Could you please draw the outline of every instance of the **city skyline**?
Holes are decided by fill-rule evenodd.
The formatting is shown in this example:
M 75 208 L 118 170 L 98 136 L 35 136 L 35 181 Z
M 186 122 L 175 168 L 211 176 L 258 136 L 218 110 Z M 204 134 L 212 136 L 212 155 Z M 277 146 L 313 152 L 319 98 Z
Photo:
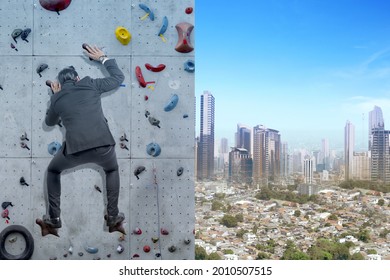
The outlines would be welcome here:
M 348 0 L 341 3 L 337 1 L 323 2 L 313 1 L 306 3 L 279 1 L 248 1 L 242 11 L 236 11 L 235 6 L 219 1 L 207 2 L 202 0 L 197 2 L 196 34 L 197 38 L 197 72 L 195 80 L 198 112 L 200 96 L 204 91 L 210 91 L 215 98 L 215 136 L 217 144 L 221 138 L 227 138 L 230 146 L 234 146 L 234 135 L 239 122 L 252 128 L 259 125 L 280 131 L 282 142 L 287 141 L 291 148 L 297 147 L 301 141 L 303 145 L 320 145 L 323 138 L 328 138 L 331 147 L 343 148 L 345 121 L 350 121 L 355 127 L 355 146 L 357 150 L 368 148 L 368 114 L 376 105 L 382 108 L 384 121 L 390 120 L 390 84 L 387 77 L 390 73 L 390 40 L 387 35 L 390 25 L 386 12 L 390 3 L 362 1 L 357 5 L 352 1 Z M 196 134 L 199 135 L 199 118 L 197 117 Z

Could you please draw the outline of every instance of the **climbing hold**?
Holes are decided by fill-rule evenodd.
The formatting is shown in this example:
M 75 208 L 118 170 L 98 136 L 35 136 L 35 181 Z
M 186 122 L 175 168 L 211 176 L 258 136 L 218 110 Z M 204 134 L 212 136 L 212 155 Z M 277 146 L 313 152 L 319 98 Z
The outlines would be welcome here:
M 131 34 L 130 33 L 125 27 L 120 26 L 116 28 L 115 33 L 116 37 L 121 44 L 126 45 L 130 42 L 131 38 Z
M 12 49 L 15 49 L 15 51 L 19 51 L 18 50 L 14 44 L 12 42 L 10 45 Z
M 152 118 L 150 115 L 148 119 L 151 125 L 156 126 L 159 128 L 160 128 L 159 124 L 160 122 L 159 120 L 153 117 Z
M 111 258 L 111 254 L 107 254 L 107 258 Z
M 30 149 L 26 143 L 22 142 L 21 142 L 20 146 L 21 144 L 21 148 L 26 148 L 24 149 L 30 150 Z
M 176 247 L 173 245 L 169 247 L 168 250 L 168 251 L 172 253 L 176 251 Z
M 46 64 L 41 64 L 37 67 L 36 72 L 40 75 L 38 76 L 42 77 L 41 72 L 48 68 L 48 65 Z
M 41 235 L 43 236 L 47 236 L 45 235 L 51 234 L 56 236 L 59 237 L 58 232 L 58 228 L 53 228 L 47 225 L 43 220 L 38 218 L 38 219 L 35 220 L 35 223 L 40 226 L 41 230 Z M 47 215 L 45 215 L 44 214 L 43 219 L 45 219 Z
M 7 218 L 6 219 L 10 220 L 9 215 L 9 210 L 8 209 L 4 209 L 1 214 L 2 219 L 3 218 Z
M 148 96 L 146 94 L 144 97 L 145 102 L 146 101 L 148 100 Z
M 195 62 L 192 60 L 187 60 L 184 64 L 184 70 L 190 73 L 193 73 L 195 70 Z
M 183 167 L 180 167 L 177 171 L 177 176 L 181 176 L 182 175 L 184 170 Z
M 117 247 L 117 251 L 119 254 L 123 253 L 124 249 L 123 245 L 119 244 Z
M 51 88 L 52 81 L 50 80 L 46 80 L 45 84 L 49 87 Z
M 134 258 L 139 258 L 140 257 L 139 254 L 135 254 L 131 257 Z
M 123 233 L 118 239 L 120 242 L 125 241 L 125 236 Z
M 23 185 L 28 186 L 30 185 L 26 183 L 28 182 L 26 182 L 24 177 L 21 177 L 20 180 L 20 184 Z
M 13 206 L 12 202 L 10 202 L 6 201 L 8 202 L 3 202 L 1 206 L 2 206 L 3 209 L 5 209 L 9 206 L 13 207 L 14 205 Z
M 22 41 L 23 40 L 27 42 L 29 42 L 27 39 L 28 35 L 31 33 L 31 29 L 30 28 L 26 28 L 21 34 Z
M 129 150 L 126 144 L 122 143 L 120 143 L 120 148 L 124 149 Z
M 98 185 L 94 185 L 95 190 L 96 190 L 101 193 L 102 193 L 102 191 Z
M 143 251 L 146 253 L 150 252 L 151 249 L 150 246 L 146 245 L 143 247 Z
M 70 4 L 72 0 L 39 0 L 40 3 L 43 8 L 50 11 L 55 11 L 60 16 L 59 11 L 61 11 L 67 8 Z
M 159 238 L 152 237 L 151 239 L 153 243 L 157 243 L 159 240 Z
M 84 255 L 83 252 L 80 252 L 77 254 L 81 257 Z
M 164 111 L 168 112 L 174 109 L 176 106 L 178 102 L 179 98 L 177 94 L 173 94 L 175 95 L 172 95 L 169 101 L 164 108 Z
M 21 29 L 16 29 L 12 32 L 11 36 L 15 42 L 16 43 L 17 43 L 16 38 L 20 36 L 22 34 L 23 30 Z
M 0 89 L 3 90 L 4 90 L 2 86 L 3 85 L 0 85 Z
M 29 139 L 27 137 L 27 133 L 25 132 L 21 135 L 20 140 L 22 141 L 26 140 L 29 141 Z
M 142 230 L 141 229 L 137 227 L 137 229 L 136 227 L 133 231 L 133 233 L 137 235 L 141 235 L 142 234 Z
M 188 245 L 192 242 L 191 241 L 189 238 L 185 238 L 187 239 L 184 239 L 184 243 L 187 245 Z
M 83 43 L 82 46 L 83 49 L 89 53 L 90 53 L 88 49 L 87 48 L 87 47 L 91 47 L 86 43 Z M 89 60 L 92 61 L 93 59 L 89 57 Z
M 157 253 L 154 255 L 158 258 L 162 257 L 161 256 L 161 253 Z
M 120 137 L 120 141 L 124 141 L 129 142 L 125 133 L 124 132 L 123 136 Z
M 61 144 L 59 142 L 53 141 L 55 142 L 51 142 L 48 146 L 48 150 L 49 154 L 54 155 L 61 149 Z
M 160 231 L 162 235 L 168 235 L 169 233 L 167 229 L 163 228 L 161 228 L 161 231 Z
M 147 169 L 143 166 L 140 166 L 135 169 L 137 170 L 134 170 L 134 174 L 139 181 L 139 179 L 138 175 L 139 175 L 144 171 Z
M 143 76 L 141 68 L 138 66 L 137 65 L 135 69 L 136 77 L 141 87 L 145 88 L 147 84 L 156 83 L 153 81 L 147 82 L 146 83 L 144 78 Z
M 193 8 L 192 7 L 188 7 L 185 9 L 185 13 L 187 14 L 191 14 L 193 12 Z
M 139 19 L 143 20 L 147 17 L 149 16 L 149 17 L 153 22 L 154 20 L 154 14 L 150 9 L 149 7 L 144 4 L 140 3 L 142 4 L 139 4 L 139 7 L 146 12 L 146 13 L 147 14 Z
M 160 147 L 157 143 L 153 142 L 149 144 L 148 144 L 146 148 L 148 154 L 154 157 L 155 157 L 159 156 L 161 152 L 161 148 Z
M 192 52 L 194 48 L 191 44 L 190 39 L 191 33 L 194 27 L 193 25 L 187 22 L 183 22 L 181 23 L 180 23 L 175 26 L 177 30 L 178 34 L 178 41 L 175 50 L 182 53 L 187 53 Z
M 17 236 L 15 236 L 11 238 L 8 240 L 10 243 L 15 243 L 17 240 Z
M 166 68 L 166 65 L 162 64 L 160 64 L 156 66 L 152 66 L 151 64 L 147 63 L 146 62 L 145 66 L 147 70 L 154 72 L 160 72 Z
M 62 257 L 67 258 L 68 256 L 68 254 L 66 253 L 62 255 L 64 256 Z
M 161 41 L 166 42 L 166 40 L 164 36 L 162 35 L 166 32 L 168 25 L 168 20 L 166 16 L 164 16 L 162 23 L 162 25 L 158 34 L 158 36 L 163 40 Z
M 145 117 L 148 118 L 148 117 L 150 114 L 150 113 L 147 109 L 145 112 Z
M 183 117 L 184 118 L 188 118 L 189 117 L 188 114 L 184 114 Z
M 68 250 L 68 251 L 72 256 L 73 252 L 73 248 L 71 245 Z
M 98 248 L 96 247 L 92 247 L 87 245 L 87 246 L 84 247 L 84 248 L 88 253 L 92 254 L 96 254 L 98 252 Z

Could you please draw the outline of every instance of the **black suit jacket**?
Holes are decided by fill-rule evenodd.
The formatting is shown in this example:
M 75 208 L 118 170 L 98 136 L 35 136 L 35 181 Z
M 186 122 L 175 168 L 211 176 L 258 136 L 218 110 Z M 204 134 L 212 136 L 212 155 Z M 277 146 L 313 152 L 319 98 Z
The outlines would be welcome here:
M 50 106 L 46 114 L 45 123 L 49 126 L 53 126 L 57 124 L 60 117 L 66 130 L 65 140 L 67 153 L 70 154 L 101 146 L 110 145 L 114 145 L 115 141 L 110 131 L 101 106 L 101 94 L 108 91 L 118 88 L 124 80 L 124 75 L 113 58 L 105 61 L 104 65 L 110 75 L 109 77 L 103 78 L 93 79 L 87 76 L 77 82 L 73 81 L 67 81 L 61 86 L 61 90 L 52 96 Z

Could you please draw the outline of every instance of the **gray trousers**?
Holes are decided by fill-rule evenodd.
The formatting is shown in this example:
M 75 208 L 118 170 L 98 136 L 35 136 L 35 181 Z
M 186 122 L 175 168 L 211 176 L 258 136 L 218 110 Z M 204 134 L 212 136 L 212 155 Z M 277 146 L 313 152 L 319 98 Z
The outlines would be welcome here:
M 119 211 L 118 208 L 119 186 L 120 182 L 119 177 L 118 165 L 114 146 L 104 146 L 86 150 L 73 154 L 67 154 L 66 149 L 66 143 L 64 142 L 61 149 L 56 154 L 49 164 L 47 172 L 47 185 L 49 208 L 49 214 L 51 218 L 60 217 L 61 176 L 61 172 L 67 169 L 73 168 L 79 165 L 87 163 L 94 163 L 102 167 L 106 176 L 107 209 L 107 214 L 111 216 L 117 216 Z

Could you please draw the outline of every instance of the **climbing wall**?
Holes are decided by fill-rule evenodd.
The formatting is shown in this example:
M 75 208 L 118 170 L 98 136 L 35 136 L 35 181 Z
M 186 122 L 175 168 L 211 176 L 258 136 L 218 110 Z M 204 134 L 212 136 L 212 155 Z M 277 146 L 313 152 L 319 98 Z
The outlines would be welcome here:
M 73 0 L 67 8 L 57 12 L 44 9 L 38 0 L 2 0 L 0 7 L 0 97 L 0 181 L 1 185 L 0 202 L 12 202 L 5 209 L 1 208 L 0 232 L 13 225 L 21 225 L 31 233 L 34 243 L 33 259 L 194 259 L 194 141 L 195 137 L 194 70 L 195 38 L 193 0 L 105 0 L 89 1 Z M 103 110 L 115 140 L 120 172 L 120 189 L 119 208 L 126 216 L 125 225 L 126 237 L 117 232 L 109 233 L 104 221 L 106 198 L 104 172 L 95 165 L 88 164 L 66 171 L 62 174 L 62 227 L 59 231 L 60 238 L 50 235 L 43 237 L 35 220 L 46 213 L 46 169 L 53 156 L 48 149 L 50 142 L 63 143 L 65 129 L 61 124 L 49 128 L 44 123 L 45 114 L 52 93 L 45 84 L 45 80 L 53 80 L 61 69 L 70 65 L 74 66 L 80 76 L 103 77 L 108 75 L 101 64 L 83 55 L 82 43 L 100 46 L 110 58 L 115 58 L 126 79 L 119 89 L 104 94 L 102 98 Z M 20 233 L 12 233 L 3 240 L 6 252 L 15 256 L 22 253 L 28 244 Z M 115 30 L 121 26 L 131 33 L 131 40 L 126 46 L 116 38 Z M 32 30 L 23 40 L 20 35 L 14 40 L 12 36 L 14 29 Z M 36 70 L 43 64 L 48 65 L 40 74 Z

